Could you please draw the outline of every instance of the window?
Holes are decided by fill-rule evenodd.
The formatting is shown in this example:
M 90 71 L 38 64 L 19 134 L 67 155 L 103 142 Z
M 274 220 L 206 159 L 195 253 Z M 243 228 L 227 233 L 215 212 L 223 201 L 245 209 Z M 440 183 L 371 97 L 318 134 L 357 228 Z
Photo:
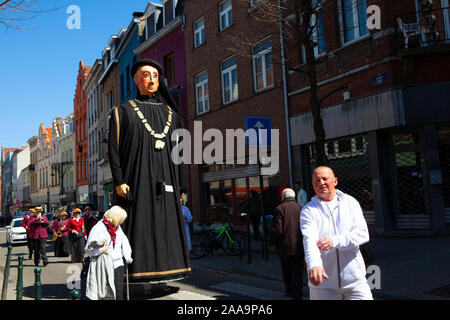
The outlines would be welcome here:
M 312 0 L 312 4 L 315 9 L 316 13 L 311 15 L 310 25 L 312 29 L 311 40 L 318 44 L 314 48 L 314 57 L 317 58 L 321 56 L 321 55 L 325 53 L 325 41 L 324 28 L 322 8 L 322 0 Z M 302 46 L 302 59 L 303 63 L 306 63 L 306 51 L 304 46 Z
M 226 0 L 219 5 L 219 9 L 220 29 L 221 31 L 225 29 L 231 25 L 233 21 L 232 20 L 232 7 L 231 0 Z
M 167 0 L 164 4 L 164 25 L 168 25 L 173 19 L 173 5 L 172 1 L 174 0 Z
M 156 33 L 155 15 L 154 13 L 153 13 L 148 16 L 146 21 L 147 39 L 148 39 L 153 35 Z
M 234 101 L 238 99 L 238 89 L 237 78 L 236 61 L 236 57 L 231 57 L 221 63 L 222 77 L 222 89 L 223 103 L 225 104 Z
M 312 36 L 313 41 L 318 44 L 314 49 L 315 57 L 317 57 L 324 53 L 325 49 L 325 43 L 324 26 L 323 17 L 322 4 L 322 0 L 313 0 L 313 5 L 316 9 L 316 13 L 312 15 L 311 24 L 315 27 Z
M 175 84 L 175 78 L 174 53 L 172 53 L 168 55 L 164 58 L 165 72 L 165 74 L 167 82 L 167 86 L 171 86 Z
M 255 87 L 255 91 L 259 91 L 268 87 L 273 86 L 273 71 L 272 62 L 271 41 L 269 37 L 253 47 L 253 67 Z
M 205 42 L 205 35 L 204 18 L 199 19 L 194 25 L 194 47 L 198 47 L 199 46 Z
M 209 111 L 209 103 L 208 82 L 208 75 L 207 71 L 204 72 L 196 76 L 195 82 L 196 84 L 196 100 L 197 114 L 199 115 Z
M 355 40 L 369 33 L 367 26 L 367 21 L 368 17 L 367 12 L 367 0 L 338 0 L 339 5 L 341 28 L 341 36 L 343 43 L 347 43 L 351 41 Z

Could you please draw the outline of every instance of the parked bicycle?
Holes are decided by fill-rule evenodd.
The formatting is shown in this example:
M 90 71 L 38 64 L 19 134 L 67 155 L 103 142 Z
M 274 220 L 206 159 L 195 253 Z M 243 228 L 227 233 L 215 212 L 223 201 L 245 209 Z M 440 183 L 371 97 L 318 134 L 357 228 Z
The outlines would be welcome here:
M 247 234 L 243 231 L 233 229 L 232 224 L 232 216 L 231 215 L 224 221 L 228 225 L 213 229 L 194 232 L 191 238 L 192 249 L 190 252 L 190 259 L 198 259 L 214 253 L 214 251 L 222 249 L 228 256 L 236 256 L 243 253 L 247 248 Z M 209 227 L 211 224 L 207 224 Z

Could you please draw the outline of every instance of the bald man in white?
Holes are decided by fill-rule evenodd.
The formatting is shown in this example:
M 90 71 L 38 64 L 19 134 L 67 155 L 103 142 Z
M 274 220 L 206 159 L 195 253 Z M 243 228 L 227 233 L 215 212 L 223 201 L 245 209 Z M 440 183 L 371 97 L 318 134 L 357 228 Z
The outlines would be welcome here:
M 310 294 L 310 300 L 373 300 L 372 293 L 365 277 L 366 269 L 363 258 L 359 250 L 359 246 L 369 241 L 369 235 L 366 222 L 359 204 L 356 199 L 335 188 L 338 182 L 332 169 L 326 166 L 320 166 L 313 171 L 312 184 L 316 194 L 302 209 L 300 217 L 300 226 L 303 237 L 305 256 L 308 271 Z

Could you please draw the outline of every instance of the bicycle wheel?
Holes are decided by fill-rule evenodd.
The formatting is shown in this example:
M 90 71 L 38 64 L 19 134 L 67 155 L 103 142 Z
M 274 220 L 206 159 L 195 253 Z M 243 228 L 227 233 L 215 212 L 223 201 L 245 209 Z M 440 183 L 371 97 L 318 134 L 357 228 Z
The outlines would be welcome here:
M 241 231 L 233 230 L 229 230 L 227 235 L 225 234 L 222 239 L 222 248 L 227 255 L 234 256 L 238 255 L 244 252 L 245 252 L 247 244 L 246 237 L 246 233 Z
M 197 259 L 201 258 L 205 256 L 207 251 L 207 247 L 209 242 L 209 238 L 207 234 L 203 232 L 194 232 L 193 236 L 191 238 L 191 246 L 192 248 L 190 252 L 190 258 L 193 259 Z

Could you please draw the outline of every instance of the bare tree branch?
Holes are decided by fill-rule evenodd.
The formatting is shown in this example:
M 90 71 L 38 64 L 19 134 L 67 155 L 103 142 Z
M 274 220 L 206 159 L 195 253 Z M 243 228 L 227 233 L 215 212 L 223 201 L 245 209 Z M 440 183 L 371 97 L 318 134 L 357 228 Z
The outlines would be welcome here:
M 45 10 L 37 9 L 36 7 L 39 1 L 40 0 L 3 0 L 0 4 L 0 24 L 3 24 L 7 29 L 24 30 L 30 29 L 32 28 L 23 26 L 23 22 L 34 19 L 41 14 L 44 13 L 56 10 L 61 8 L 56 8 Z

